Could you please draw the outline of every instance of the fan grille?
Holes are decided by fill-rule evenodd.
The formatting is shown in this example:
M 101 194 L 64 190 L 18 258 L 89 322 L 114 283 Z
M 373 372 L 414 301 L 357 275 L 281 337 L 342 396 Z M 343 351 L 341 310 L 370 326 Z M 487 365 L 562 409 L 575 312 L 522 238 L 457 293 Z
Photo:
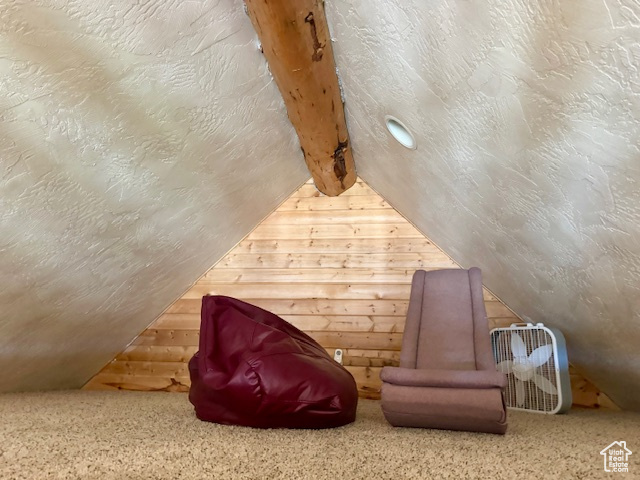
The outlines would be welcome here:
M 558 395 L 545 392 L 536 385 L 533 380 L 522 381 L 517 379 L 514 374 L 507 374 L 508 383 L 505 392 L 505 402 L 508 407 L 551 413 L 557 408 L 560 400 Z M 495 330 L 490 334 L 496 363 L 509 360 L 514 360 L 514 354 L 512 350 L 512 335 L 519 335 L 526 346 L 526 354 L 530 355 L 536 349 L 545 345 L 552 345 L 553 339 L 547 331 L 537 328 L 528 328 L 524 329 L 515 329 Z M 546 362 L 539 366 L 535 367 L 534 373 L 545 378 L 558 390 L 560 389 L 559 381 L 556 371 L 555 356 L 553 353 Z M 516 391 L 518 382 L 522 382 L 524 389 L 524 396 L 518 405 Z

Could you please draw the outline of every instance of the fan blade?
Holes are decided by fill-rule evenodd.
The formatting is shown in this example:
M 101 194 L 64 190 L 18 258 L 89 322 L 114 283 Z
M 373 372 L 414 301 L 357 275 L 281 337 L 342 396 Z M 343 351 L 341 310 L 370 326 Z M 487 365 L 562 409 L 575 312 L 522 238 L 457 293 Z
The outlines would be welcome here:
M 524 342 L 521 337 L 517 334 L 513 333 L 511 337 L 511 347 L 512 353 L 514 357 L 527 357 L 527 351 L 526 346 Z
M 513 368 L 513 373 L 518 380 L 525 381 L 529 381 L 533 376 L 535 372 L 535 368 L 530 365 L 526 363 L 524 364 L 520 364 L 514 363 Z
M 550 358 L 553 352 L 553 346 L 548 344 L 537 348 L 532 352 L 528 359 L 528 362 L 535 367 L 539 367 L 546 363 Z
M 533 380 L 536 386 L 546 393 L 554 395 L 557 395 L 557 389 L 548 379 L 541 375 L 536 374 L 533 376 Z
M 525 402 L 525 390 L 524 383 L 521 381 L 517 380 L 515 381 L 516 399 L 516 405 L 519 407 L 523 406 Z
M 508 374 L 512 373 L 513 363 L 514 362 L 510 360 L 506 360 L 497 364 L 496 367 L 498 371 L 503 373 Z

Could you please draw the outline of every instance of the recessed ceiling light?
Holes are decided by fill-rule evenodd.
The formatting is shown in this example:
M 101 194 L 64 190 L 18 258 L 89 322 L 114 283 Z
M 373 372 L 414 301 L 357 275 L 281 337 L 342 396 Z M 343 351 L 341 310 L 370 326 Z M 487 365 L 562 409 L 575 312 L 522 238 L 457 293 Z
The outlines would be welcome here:
M 415 139 L 408 129 L 401 121 L 394 117 L 386 114 L 385 119 L 385 123 L 388 130 L 395 139 L 396 140 L 405 147 L 409 149 L 416 149 L 417 145 Z

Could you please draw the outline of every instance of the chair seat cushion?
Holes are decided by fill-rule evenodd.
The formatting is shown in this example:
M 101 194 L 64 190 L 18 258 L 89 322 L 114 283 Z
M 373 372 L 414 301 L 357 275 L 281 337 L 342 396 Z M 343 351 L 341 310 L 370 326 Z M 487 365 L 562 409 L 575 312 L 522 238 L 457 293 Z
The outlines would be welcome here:
M 230 297 L 206 295 L 203 299 L 199 352 L 188 362 L 192 385 L 188 396 L 199 419 L 220 423 L 265 428 L 324 428 L 340 426 L 355 421 L 358 394 L 355 381 L 349 372 L 331 358 L 317 342 L 279 317 L 260 308 Z
M 435 428 L 439 429 L 460 430 L 504 434 L 507 428 L 506 415 L 502 394 L 500 388 L 486 388 L 461 390 L 457 388 L 425 387 L 405 386 L 384 383 L 382 387 L 382 409 L 385 417 L 393 426 Z
M 433 387 L 482 389 L 483 388 L 505 388 L 507 381 L 506 376 L 502 373 L 496 371 L 486 370 L 467 370 L 469 371 L 457 370 L 419 369 L 392 367 L 384 367 L 380 373 L 381 381 L 397 385 Z

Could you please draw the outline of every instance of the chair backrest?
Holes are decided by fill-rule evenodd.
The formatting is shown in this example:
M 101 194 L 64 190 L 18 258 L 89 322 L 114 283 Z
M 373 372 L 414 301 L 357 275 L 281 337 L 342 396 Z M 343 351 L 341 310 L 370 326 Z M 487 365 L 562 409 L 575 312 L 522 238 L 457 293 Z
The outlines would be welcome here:
M 415 273 L 413 278 L 409 308 L 403 338 L 400 366 L 406 368 L 464 370 L 495 370 L 482 291 L 482 279 L 480 269 L 474 267 L 468 270 L 458 269 L 447 269 L 427 272 L 420 270 Z

